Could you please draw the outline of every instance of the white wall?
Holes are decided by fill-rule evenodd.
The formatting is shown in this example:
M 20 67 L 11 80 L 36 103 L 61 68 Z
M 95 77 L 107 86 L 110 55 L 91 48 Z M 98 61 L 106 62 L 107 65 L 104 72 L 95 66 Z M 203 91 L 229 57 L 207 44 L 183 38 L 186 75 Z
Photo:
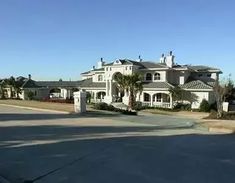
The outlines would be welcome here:
M 197 97 L 197 102 L 193 102 L 191 107 L 193 108 L 191 109 L 199 109 L 200 105 L 200 104 L 204 98 L 205 99 L 209 102 L 210 98 L 209 97 L 209 92 L 191 92 L 191 93 L 196 95 L 198 98 Z

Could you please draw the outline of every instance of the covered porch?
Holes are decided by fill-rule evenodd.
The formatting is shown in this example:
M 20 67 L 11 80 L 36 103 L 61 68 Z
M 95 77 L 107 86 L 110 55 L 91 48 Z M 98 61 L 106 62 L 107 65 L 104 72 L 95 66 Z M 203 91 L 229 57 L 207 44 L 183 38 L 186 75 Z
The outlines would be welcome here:
M 173 107 L 172 103 L 173 105 L 172 97 L 170 93 L 164 92 L 145 92 L 145 90 L 142 94 L 142 101 L 141 101 L 144 107 L 145 106 L 155 107 L 164 108 L 171 108 Z

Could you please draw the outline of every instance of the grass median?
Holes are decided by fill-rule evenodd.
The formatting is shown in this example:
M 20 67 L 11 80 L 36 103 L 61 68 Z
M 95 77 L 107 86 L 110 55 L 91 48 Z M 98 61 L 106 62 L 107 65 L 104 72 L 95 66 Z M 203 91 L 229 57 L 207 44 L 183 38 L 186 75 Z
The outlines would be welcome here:
M 73 104 L 61 103 L 44 102 L 38 101 L 20 100 L 13 100 L 9 99 L 7 100 L 0 100 L 0 104 L 4 104 L 17 106 L 26 107 L 36 108 L 40 109 L 53 110 L 65 112 L 73 112 L 74 110 L 74 106 Z

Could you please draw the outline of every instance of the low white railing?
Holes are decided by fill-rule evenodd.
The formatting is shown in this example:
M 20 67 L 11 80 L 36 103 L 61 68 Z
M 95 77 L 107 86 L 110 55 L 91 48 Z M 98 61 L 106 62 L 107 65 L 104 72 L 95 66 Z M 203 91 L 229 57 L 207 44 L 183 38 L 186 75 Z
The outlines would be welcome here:
M 162 102 L 153 102 L 153 106 L 155 107 L 166 108 L 170 108 L 171 107 L 170 103 Z
M 142 102 L 142 106 L 151 106 L 151 102 Z

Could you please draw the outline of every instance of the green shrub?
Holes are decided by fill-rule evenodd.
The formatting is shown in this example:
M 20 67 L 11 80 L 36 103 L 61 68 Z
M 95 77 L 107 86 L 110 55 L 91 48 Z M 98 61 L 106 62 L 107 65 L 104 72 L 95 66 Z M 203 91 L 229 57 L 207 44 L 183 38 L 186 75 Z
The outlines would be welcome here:
M 175 107 L 174 105 L 174 110 L 178 110 L 179 112 L 179 110 L 190 111 L 191 109 L 191 104 L 189 104 L 177 103 Z
M 34 92 L 30 91 L 29 91 L 27 95 L 29 100 L 33 100 L 34 96 Z
M 100 110 L 107 110 L 108 108 L 108 104 L 103 102 L 99 103 L 96 103 L 94 106 L 95 109 Z
M 142 102 L 138 102 L 140 101 L 136 102 L 135 103 L 135 104 L 133 108 L 134 110 L 139 111 L 146 108 L 147 107 L 142 106 Z
M 203 99 L 200 105 L 199 110 L 201 112 L 209 112 L 210 110 L 210 105 L 207 100 Z
M 135 111 L 130 111 L 117 108 L 113 107 L 115 106 L 109 105 L 107 103 L 101 102 L 102 103 L 98 103 L 94 104 L 94 109 L 100 110 L 104 110 L 109 111 L 119 112 L 126 115 L 137 115 L 137 112 Z

